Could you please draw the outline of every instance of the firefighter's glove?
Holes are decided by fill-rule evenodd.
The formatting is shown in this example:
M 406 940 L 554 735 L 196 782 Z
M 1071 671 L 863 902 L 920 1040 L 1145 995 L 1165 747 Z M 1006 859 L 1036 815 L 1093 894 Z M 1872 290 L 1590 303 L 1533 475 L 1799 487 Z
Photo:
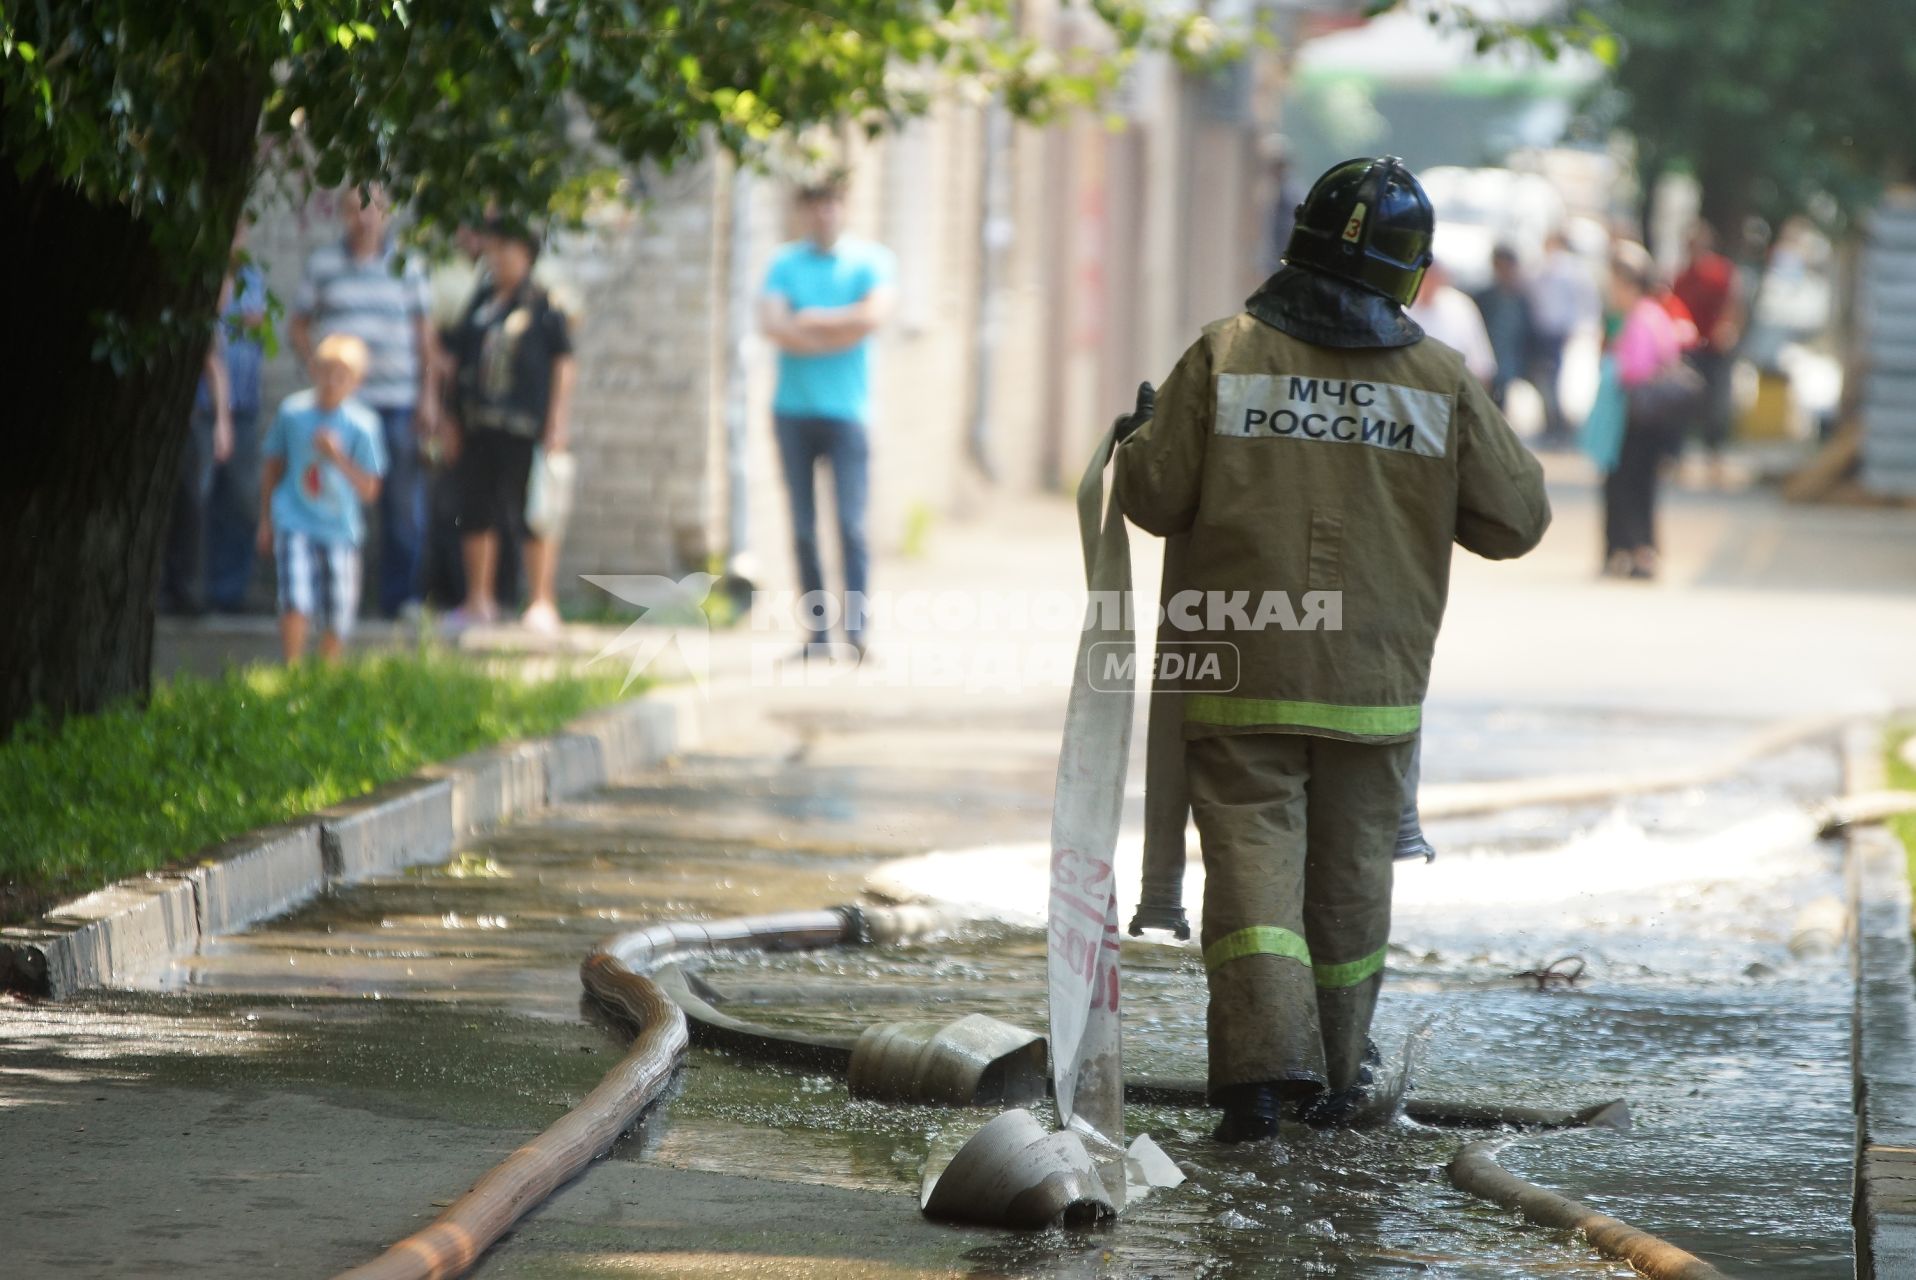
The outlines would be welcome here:
M 1148 381 L 1140 384 L 1134 409 L 1129 413 L 1118 418 L 1115 423 L 1116 439 L 1120 444 L 1155 415 L 1155 389 Z

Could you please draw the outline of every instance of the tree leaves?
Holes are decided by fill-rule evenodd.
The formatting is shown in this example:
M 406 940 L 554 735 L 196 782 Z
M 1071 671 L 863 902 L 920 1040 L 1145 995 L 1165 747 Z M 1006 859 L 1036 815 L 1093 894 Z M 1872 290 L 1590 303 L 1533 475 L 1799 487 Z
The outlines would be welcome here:
M 1764 0 L 1595 0 L 1591 8 L 1621 39 L 1615 121 L 1633 132 L 1651 165 L 1682 164 L 1703 183 L 1708 210 L 1724 223 L 1754 213 L 1774 224 L 1792 214 L 1822 208 L 1841 221 L 1871 201 L 1884 175 L 1909 164 L 1916 147 L 1916 125 L 1905 103 L 1916 42 L 1916 8 L 1901 0 L 1821 0 L 1814 4 L 1777 4 Z
M 1422 17 L 1433 28 L 1462 32 L 1472 37 L 1475 52 L 1480 56 L 1511 47 L 1527 48 L 1547 62 L 1556 62 L 1567 49 L 1587 50 L 1607 65 L 1614 65 L 1618 45 L 1606 22 L 1590 7 L 1580 7 L 1571 12 L 1541 20 L 1514 20 L 1491 16 L 1477 0 L 1367 0 L 1365 16 L 1372 19 L 1399 8 Z
M 197 0 L 189 5 L 140 0 L 69 0 L 57 6 L 0 7 L 0 149 L 23 174 L 48 168 L 98 202 L 126 202 L 180 246 L 197 240 L 198 159 L 179 143 L 211 65 L 271 87 L 259 127 L 273 177 L 325 187 L 379 180 L 413 211 L 416 227 L 429 234 L 495 210 L 530 215 L 581 210 L 608 187 L 608 166 L 674 162 L 714 144 L 749 153 L 780 131 L 824 123 L 880 124 L 926 108 L 934 82 L 962 81 L 1034 120 L 1094 99 L 1114 82 L 1139 44 L 1156 41 L 1192 65 L 1236 55 L 1244 40 L 1201 14 L 1162 15 L 1141 0 L 1091 0 L 1112 34 L 1102 55 L 1061 58 L 1023 33 L 1010 0 Z

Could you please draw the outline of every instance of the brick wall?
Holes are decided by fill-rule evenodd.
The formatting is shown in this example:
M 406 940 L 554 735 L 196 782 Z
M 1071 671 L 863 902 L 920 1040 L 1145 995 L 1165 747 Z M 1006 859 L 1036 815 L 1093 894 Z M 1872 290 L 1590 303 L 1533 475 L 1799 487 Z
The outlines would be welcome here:
M 572 431 L 579 480 L 573 521 L 562 556 L 563 579 L 576 587 L 579 573 L 630 573 L 690 570 L 722 548 L 722 511 L 713 479 L 720 455 L 716 416 L 720 364 L 716 342 L 725 321 L 717 261 L 724 245 L 717 214 L 720 183 L 716 165 L 705 162 L 647 182 L 643 202 L 614 221 L 559 241 L 552 256 L 573 282 L 582 302 L 574 338 L 580 368 Z

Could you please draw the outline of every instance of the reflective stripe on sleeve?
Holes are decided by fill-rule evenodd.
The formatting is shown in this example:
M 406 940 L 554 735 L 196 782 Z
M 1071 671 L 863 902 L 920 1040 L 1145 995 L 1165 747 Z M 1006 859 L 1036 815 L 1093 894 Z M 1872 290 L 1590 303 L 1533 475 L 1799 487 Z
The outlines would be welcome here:
M 1308 966 L 1312 963 L 1305 938 L 1292 931 L 1276 926 L 1252 926 L 1228 934 L 1204 948 L 1204 960 L 1208 971 L 1214 972 L 1230 961 L 1253 955 L 1266 954 L 1289 958 Z
M 1383 970 L 1386 961 L 1387 947 L 1357 960 L 1334 964 L 1319 963 L 1313 965 L 1315 983 L 1320 989 L 1340 989 L 1355 986 Z

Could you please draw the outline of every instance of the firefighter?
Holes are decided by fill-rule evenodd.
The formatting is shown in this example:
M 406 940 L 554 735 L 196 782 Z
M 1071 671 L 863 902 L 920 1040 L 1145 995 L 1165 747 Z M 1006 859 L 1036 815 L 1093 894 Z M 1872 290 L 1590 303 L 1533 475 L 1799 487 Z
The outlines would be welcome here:
M 1368 1036 L 1385 965 L 1395 842 L 1435 643 L 1447 595 L 1452 542 L 1492 560 L 1522 556 L 1539 542 L 1550 519 L 1541 470 L 1456 351 L 1429 337 L 1404 313 L 1431 262 L 1432 206 L 1416 179 L 1396 157 L 1348 160 L 1324 174 L 1301 203 L 1282 265 L 1235 316 L 1207 326 L 1155 395 L 1146 383 L 1135 411 L 1118 422 L 1115 492 L 1129 520 L 1155 535 L 1189 534 L 1177 589 L 1217 595 L 1330 592 L 1339 606 L 1319 613 L 1334 625 L 1195 631 L 1178 640 L 1235 647 L 1226 678 L 1183 682 L 1186 780 L 1207 874 L 1201 939 L 1209 986 L 1209 1093 L 1225 1113 L 1215 1136 L 1228 1143 L 1272 1137 L 1287 1104 L 1319 1127 L 1349 1122 L 1366 1102 L 1377 1053 Z

